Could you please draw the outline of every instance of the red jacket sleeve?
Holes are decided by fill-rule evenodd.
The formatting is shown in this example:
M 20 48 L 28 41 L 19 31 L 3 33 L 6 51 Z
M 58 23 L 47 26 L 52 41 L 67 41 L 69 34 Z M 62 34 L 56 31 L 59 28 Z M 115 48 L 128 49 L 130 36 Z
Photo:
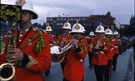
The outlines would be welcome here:
M 87 54 L 87 47 L 85 43 L 83 46 L 82 44 L 78 50 L 77 55 L 77 57 L 81 59 L 85 59 L 85 58 Z
M 25 53 L 24 58 L 22 62 L 23 65 L 22 66 L 31 71 L 38 72 L 45 72 L 50 68 L 51 64 L 51 60 L 50 47 L 47 34 L 44 34 L 43 37 L 45 41 L 46 45 L 45 48 L 43 48 L 40 52 L 39 54 L 38 52 L 38 54 L 34 56 L 34 54 L 26 54 Z

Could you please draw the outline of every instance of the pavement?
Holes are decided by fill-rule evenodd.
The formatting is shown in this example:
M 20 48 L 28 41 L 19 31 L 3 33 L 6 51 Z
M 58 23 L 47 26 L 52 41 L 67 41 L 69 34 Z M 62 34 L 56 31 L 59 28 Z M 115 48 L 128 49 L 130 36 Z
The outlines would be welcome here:
M 128 67 L 130 67 L 129 62 L 130 57 L 133 51 L 133 48 L 130 48 L 128 49 L 120 55 L 118 57 L 117 63 L 117 67 L 116 71 L 112 71 L 112 73 L 110 81 L 123 81 L 126 75 Z M 46 78 L 45 76 L 46 80 L 47 81 L 62 81 L 63 79 L 63 74 L 61 69 L 60 64 L 53 64 L 52 62 L 52 66 L 50 72 L 50 73 Z M 92 68 L 92 69 L 88 67 L 88 63 L 89 65 L 88 60 L 88 55 L 85 60 L 84 66 L 85 68 L 85 76 L 84 81 L 96 81 L 96 77 L 95 75 L 94 68 Z
M 133 70 L 135 69 L 134 64 L 134 52 L 133 52 L 130 57 L 128 65 L 127 72 L 123 81 L 134 81 L 135 79 L 134 75 L 135 71 Z M 132 67 L 131 68 L 131 66 L 132 66 Z

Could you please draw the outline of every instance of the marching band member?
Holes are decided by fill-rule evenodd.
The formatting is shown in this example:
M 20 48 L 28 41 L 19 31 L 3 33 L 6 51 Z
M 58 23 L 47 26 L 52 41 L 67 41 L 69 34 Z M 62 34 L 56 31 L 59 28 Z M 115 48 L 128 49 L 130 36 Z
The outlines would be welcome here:
M 86 39 L 85 32 L 86 30 L 85 29 L 81 24 L 82 27 L 81 27 L 84 33 L 82 36 L 82 41 L 86 43 L 87 45 L 88 39 L 87 37 Z M 77 20 L 77 22 L 78 22 L 78 21 Z
M 64 34 L 58 36 L 57 41 L 57 45 L 61 47 L 63 47 L 69 43 L 69 41 L 72 37 L 70 34 L 71 29 L 71 25 L 68 21 L 64 24 L 63 29 Z M 62 71 L 64 71 L 65 60 L 62 60 L 64 61 L 60 63 L 61 65 Z M 66 59 L 66 58 L 65 57 L 65 59 Z
M 56 36 L 52 35 L 52 31 L 53 31 L 50 25 L 49 24 L 46 28 L 46 31 L 48 35 L 50 46 L 56 45 L 55 44 L 55 37 Z
M 113 39 L 115 43 L 114 46 L 114 50 L 113 63 L 113 69 L 115 72 L 116 68 L 117 60 L 119 52 L 119 47 L 121 40 L 119 39 L 118 38 L 119 33 L 116 31 L 115 30 Z
M 87 50 L 89 50 L 88 45 L 88 39 L 85 35 L 86 29 L 85 31 L 85 27 L 80 24 L 82 27 L 81 27 L 84 33 L 83 35 L 82 33 L 81 41 L 87 44 L 86 45 Z M 78 21 L 77 22 L 78 24 Z
M 105 78 L 106 80 L 104 81 L 109 81 L 110 79 L 111 74 L 112 70 L 112 61 L 114 54 L 114 46 L 113 48 L 114 44 L 114 41 L 112 39 L 113 33 L 110 29 L 106 29 L 105 34 L 106 38 L 109 40 L 111 45 L 110 46 L 110 53 L 109 51 L 107 55 L 108 61 L 108 65 L 107 70 L 105 74 Z
M 89 34 L 88 45 L 89 49 L 88 53 L 89 61 L 89 67 L 92 68 L 92 60 L 93 54 L 91 50 L 90 43 L 94 38 L 94 36 L 95 36 L 93 31 L 92 30 Z
M 48 35 L 48 38 L 50 45 L 51 48 L 54 44 L 55 46 L 55 37 L 56 36 L 52 35 L 52 31 L 53 31 L 50 25 L 48 24 L 47 28 L 46 26 L 46 31 Z M 48 75 L 50 72 L 50 71 L 49 69 L 46 73 L 45 71 L 45 75 L 48 76 Z
M 108 63 L 107 54 L 109 52 L 109 48 L 108 47 L 110 46 L 110 42 L 105 38 L 104 37 L 104 31 L 105 33 L 104 28 L 102 25 L 99 25 L 96 29 L 95 33 L 96 31 L 96 37 L 92 40 L 90 45 L 92 49 L 93 54 L 92 63 L 94 66 L 95 73 L 96 75 L 97 81 L 104 81 L 104 78 Z
M 66 62 L 64 68 L 64 80 L 62 81 L 83 81 L 84 79 L 84 60 L 87 54 L 87 50 L 86 43 L 85 44 L 82 40 L 81 42 L 82 37 L 82 33 L 83 35 L 84 33 L 82 29 L 80 24 L 79 23 L 75 23 L 77 24 L 74 24 L 71 32 L 72 38 L 70 41 L 72 41 L 73 45 L 69 51 L 68 51 L 66 55 L 67 55 L 66 58 Z
M 16 46 L 17 47 L 12 50 L 6 50 L 6 48 L 4 52 L 1 56 L 2 60 L 1 62 L 6 62 L 6 60 L 11 63 L 17 63 L 15 67 L 15 72 L 14 81 L 45 81 L 43 74 L 43 72 L 46 72 L 50 67 L 51 63 L 50 48 L 49 44 L 48 37 L 47 33 L 39 31 L 39 30 L 33 27 L 31 23 L 31 19 L 37 19 L 38 17 L 38 15 L 34 12 L 33 7 L 33 6 L 30 0 L 24 1 L 26 0 L 17 0 L 16 4 L 18 5 L 22 5 L 22 21 L 19 25 L 19 28 L 21 29 L 16 30 L 15 34 L 16 40 L 17 38 Z M 7 47 L 8 39 L 6 39 L 5 44 L 5 48 Z M 6 56 L 7 51 L 13 54 Z M 9 33 L 8 37 L 10 35 Z

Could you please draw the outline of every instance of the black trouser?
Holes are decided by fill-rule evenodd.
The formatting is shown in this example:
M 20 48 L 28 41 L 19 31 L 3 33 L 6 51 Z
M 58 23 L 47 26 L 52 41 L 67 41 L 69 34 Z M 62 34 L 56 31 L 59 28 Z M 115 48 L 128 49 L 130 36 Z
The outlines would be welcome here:
M 92 60 L 93 54 L 91 53 L 88 54 L 89 60 L 89 65 L 92 65 Z
M 113 57 L 113 63 L 112 61 L 113 66 L 113 70 L 117 70 L 116 69 L 117 62 L 118 54 L 115 54 Z
M 94 65 L 94 68 L 96 76 L 97 81 L 104 81 L 105 74 L 107 67 L 107 65 L 102 66 L 104 65 L 100 66 L 98 65 Z
M 48 76 L 50 72 L 50 68 L 49 70 L 45 72 L 45 76 Z
M 62 62 L 60 63 L 62 70 L 62 71 L 64 75 L 64 67 L 66 62 Z
M 111 72 L 112 64 L 112 60 L 108 60 L 108 64 L 105 75 L 105 81 L 109 81 L 110 80 Z

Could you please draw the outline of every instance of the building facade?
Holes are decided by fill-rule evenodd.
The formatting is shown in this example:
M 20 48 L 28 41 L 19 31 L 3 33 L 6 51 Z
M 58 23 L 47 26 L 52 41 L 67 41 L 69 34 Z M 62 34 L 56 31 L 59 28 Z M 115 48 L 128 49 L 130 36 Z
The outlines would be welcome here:
M 85 27 L 86 33 L 84 34 L 89 35 L 90 30 L 91 31 L 95 31 L 96 28 L 101 22 L 102 24 L 105 28 L 109 28 L 107 27 L 112 28 L 113 26 L 113 29 L 116 29 L 114 22 L 115 18 L 111 16 L 111 13 L 109 12 L 108 11 L 106 15 L 94 15 L 79 17 L 59 17 L 61 16 L 57 17 L 47 17 L 47 23 L 49 23 L 49 24 L 55 32 L 54 34 L 58 35 L 62 33 L 61 30 L 62 32 L 62 27 L 66 21 L 70 21 L 69 22 L 73 27 L 73 23 L 74 25 L 77 21 L 78 20 L 80 24 L 81 24 Z

